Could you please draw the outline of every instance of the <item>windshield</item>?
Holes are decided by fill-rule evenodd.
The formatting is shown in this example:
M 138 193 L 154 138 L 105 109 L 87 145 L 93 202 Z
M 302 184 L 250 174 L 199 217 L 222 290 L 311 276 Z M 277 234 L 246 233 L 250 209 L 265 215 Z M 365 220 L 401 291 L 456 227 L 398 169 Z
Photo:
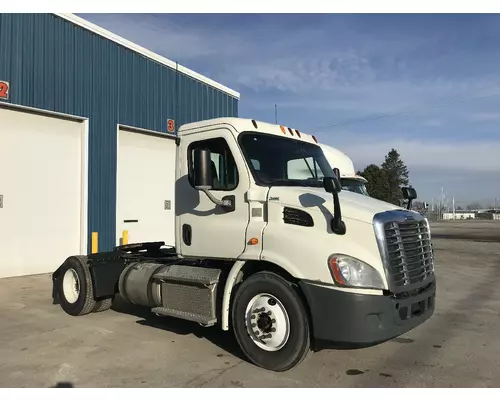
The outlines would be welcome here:
M 301 186 L 323 187 L 323 177 L 333 177 L 333 172 L 320 147 L 314 144 L 294 139 L 259 133 L 247 132 L 241 134 L 239 140 L 242 151 L 256 181 L 258 185 Z
M 359 181 L 354 179 L 350 179 L 342 178 L 341 181 L 342 189 L 348 191 L 358 193 L 363 195 L 370 196 L 369 195 L 365 186 L 364 182 Z

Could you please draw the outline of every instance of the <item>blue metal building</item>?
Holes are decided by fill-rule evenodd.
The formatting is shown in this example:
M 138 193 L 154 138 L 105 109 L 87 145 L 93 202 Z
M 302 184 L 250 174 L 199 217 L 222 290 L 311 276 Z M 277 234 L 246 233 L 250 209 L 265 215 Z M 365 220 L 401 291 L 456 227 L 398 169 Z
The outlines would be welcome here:
M 204 119 L 238 115 L 239 93 L 113 34 L 72 14 L 0 14 L 0 107 L 9 108 L 20 106 L 27 112 L 49 112 L 63 114 L 65 118 L 85 118 L 88 122 L 88 183 L 87 242 L 90 251 L 90 232 L 99 232 L 99 250 L 110 250 L 115 244 L 115 236 L 117 124 L 163 133 L 175 133 L 175 129 L 182 124 Z M 174 121 L 174 130 L 168 122 L 169 118 Z

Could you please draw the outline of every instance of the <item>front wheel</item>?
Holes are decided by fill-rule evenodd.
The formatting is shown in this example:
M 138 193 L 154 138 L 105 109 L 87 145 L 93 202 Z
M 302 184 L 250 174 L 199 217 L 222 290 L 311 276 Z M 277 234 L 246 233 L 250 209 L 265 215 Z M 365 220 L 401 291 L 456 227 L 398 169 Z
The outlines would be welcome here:
M 274 273 L 268 272 L 260 272 L 251 276 L 242 283 L 236 293 L 232 309 L 232 323 L 236 338 L 243 352 L 252 363 L 263 368 L 279 372 L 289 370 L 302 362 L 310 351 L 310 332 L 308 318 L 304 305 L 296 290 L 285 279 Z

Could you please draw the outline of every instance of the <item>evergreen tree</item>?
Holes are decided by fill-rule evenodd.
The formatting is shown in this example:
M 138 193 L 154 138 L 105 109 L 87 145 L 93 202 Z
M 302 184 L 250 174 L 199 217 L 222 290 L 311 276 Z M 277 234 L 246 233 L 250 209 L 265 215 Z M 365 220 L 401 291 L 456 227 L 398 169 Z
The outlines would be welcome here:
M 363 171 L 358 171 L 357 174 L 363 177 L 368 180 L 366 187 L 369 195 L 374 198 L 385 201 L 387 201 L 387 196 L 388 190 L 387 179 L 385 171 L 375 164 L 371 164 L 366 167 Z
M 409 182 L 409 174 L 408 169 L 400 157 L 400 154 L 393 147 L 386 156 L 384 162 L 381 166 L 381 169 L 385 172 L 385 176 L 387 185 L 386 186 L 387 192 L 385 201 L 397 205 L 401 205 L 403 198 L 401 190 L 401 186 L 407 186 Z

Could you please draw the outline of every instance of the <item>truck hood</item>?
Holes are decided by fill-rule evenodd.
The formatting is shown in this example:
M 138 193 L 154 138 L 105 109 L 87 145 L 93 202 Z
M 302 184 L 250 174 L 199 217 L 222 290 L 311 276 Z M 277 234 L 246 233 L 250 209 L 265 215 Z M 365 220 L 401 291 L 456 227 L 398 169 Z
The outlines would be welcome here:
M 314 210 L 333 215 L 333 196 L 322 188 L 304 187 L 285 187 L 275 186 L 270 189 L 268 196 L 268 201 L 278 203 L 284 206 L 288 206 L 303 209 Z M 401 210 L 401 207 L 363 195 L 347 191 L 340 191 L 339 196 L 342 214 L 342 218 L 353 219 L 371 224 L 373 220 L 374 215 L 380 212 L 391 210 Z

